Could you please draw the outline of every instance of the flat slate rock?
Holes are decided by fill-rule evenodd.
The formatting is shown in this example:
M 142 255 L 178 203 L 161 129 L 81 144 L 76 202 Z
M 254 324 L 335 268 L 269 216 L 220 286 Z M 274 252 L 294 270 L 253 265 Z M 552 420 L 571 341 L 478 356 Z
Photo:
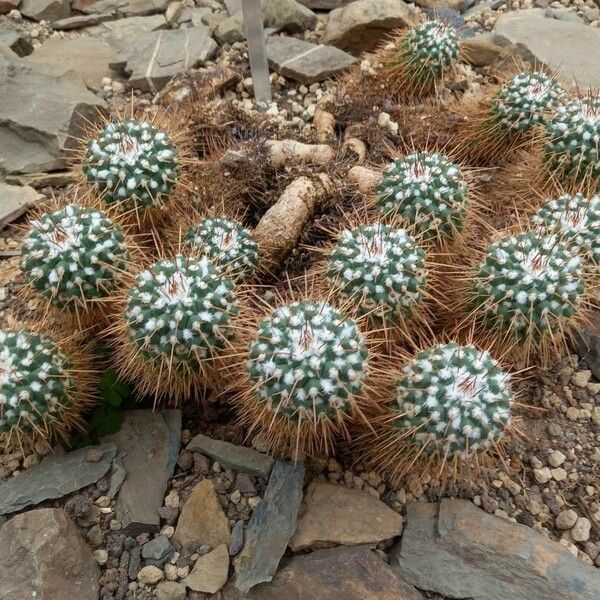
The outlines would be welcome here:
M 251 590 L 247 596 L 243 595 L 231 585 L 223 590 L 223 600 L 287 600 L 423 600 L 423 596 L 414 588 L 401 579 L 389 566 L 366 547 L 359 547 L 318 550 L 306 555 L 298 555 L 283 563 L 271 582 L 258 585 Z
M 576 558 L 565 548 L 529 528 L 488 514 L 468 501 L 443 499 L 440 504 L 417 503 L 409 504 L 407 510 L 407 525 L 401 541 L 390 553 L 390 564 L 404 580 L 418 588 L 454 598 L 468 598 L 474 600 L 547 600 L 556 598 L 562 600 L 600 600 L 600 571 Z
M 98 14 L 73 16 L 54 22 L 52 26 L 54 30 L 70 30 L 93 26 L 103 22 L 115 19 L 115 16 L 111 13 L 100 13 Z
M 321 81 L 334 76 L 344 71 L 355 62 L 356 58 L 340 49 L 331 46 L 319 45 L 290 37 L 278 36 L 271 36 L 266 43 L 269 66 L 282 75 L 306 84 L 310 84 Z
M 289 544 L 293 552 L 311 548 L 322 548 L 338 545 L 348 546 L 371 543 L 376 544 L 382 541 L 398 536 L 402 533 L 403 521 L 401 516 L 375 497 L 363 491 L 314 480 L 308 487 L 302 503 L 296 531 Z
M 68 166 L 68 151 L 76 146 L 78 140 L 92 123 L 97 122 L 106 111 L 106 103 L 87 89 L 80 75 L 72 71 L 62 72 L 49 65 L 29 63 L 15 55 L 11 50 L 0 45 L 0 87 L 2 94 L 0 105 L 0 174 L 36 173 L 61 169 Z
M 102 78 L 115 76 L 108 65 L 118 59 L 118 54 L 115 49 L 102 40 L 86 37 L 77 38 L 50 38 L 25 59 L 28 62 L 49 65 L 56 67 L 57 71 L 65 73 L 70 70 L 74 70 L 82 76 L 87 87 L 92 90 L 97 91 L 102 89 Z
M 245 593 L 257 584 L 269 581 L 273 578 L 290 539 L 296 528 L 297 517 L 301 500 L 304 475 L 304 465 L 289 462 L 277 461 L 274 466 L 262 501 L 257 505 L 247 526 L 244 547 L 240 554 L 236 557 L 234 586 L 240 591 Z
M 165 491 L 175 466 L 178 453 L 181 428 L 181 412 L 177 410 L 168 410 L 156 412 L 149 410 L 134 410 L 125 412 L 121 430 L 117 433 L 103 439 L 115 444 L 123 458 L 123 467 L 126 472 L 126 477 L 116 497 L 115 512 L 123 527 L 123 532 L 128 535 L 137 535 L 141 533 L 158 531 L 160 523 L 159 510 L 162 505 Z
M 600 30 L 580 23 L 547 18 L 542 8 L 529 10 L 513 11 L 500 15 L 494 27 L 493 31 L 509 40 L 511 43 L 522 44 L 533 60 L 555 72 L 558 78 L 566 84 L 574 87 L 576 83 L 582 91 L 600 86 Z
M 112 443 L 105 443 L 99 446 L 83 448 L 67 454 L 48 456 L 37 465 L 0 484 L 0 514 L 6 514 L 18 511 L 46 500 L 59 498 L 92 484 L 96 482 L 108 472 L 116 453 L 116 446 Z M 102 451 L 102 458 L 97 462 L 89 462 L 86 458 L 87 453 L 92 447 Z
M 43 508 L 19 514 L 8 521 L 0 530 L 0 599 L 8 600 L 98 600 L 100 591 L 99 579 L 100 571 L 90 549 L 84 541 L 75 525 L 63 509 Z
M 246 447 L 235 445 L 225 441 L 213 439 L 200 433 L 188 443 L 187 448 L 189 451 L 203 454 L 217 461 L 222 465 L 231 469 L 268 478 L 274 463 L 274 459 L 267 455 Z
M 69 0 L 22 0 L 18 10 L 25 17 L 38 21 L 46 21 L 51 22 L 71 16 L 71 10 Z
M 127 16 L 141 16 L 164 12 L 169 4 L 170 0 L 74 0 L 72 4 L 72 9 L 87 14 L 102 13 L 106 12 L 117 13 Z
M 25 56 L 33 52 L 33 46 L 29 40 L 20 32 L 12 26 L 10 22 L 6 21 L 2 21 L 0 24 L 0 44 L 3 44 L 11 49 L 16 54 L 21 57 Z
M 187 69 L 199 67 L 215 55 L 218 47 L 216 42 L 212 39 L 210 29 L 204 26 L 185 29 L 153 31 L 139 34 L 127 40 L 127 44 L 122 56 L 115 62 L 111 63 L 111 67 L 128 75 L 132 86 L 145 91 L 158 92 L 177 74 Z
M 10 185 L 0 182 L 0 230 L 13 221 L 20 217 L 28 209 L 34 206 L 37 202 L 45 197 L 30 186 L 18 186 Z

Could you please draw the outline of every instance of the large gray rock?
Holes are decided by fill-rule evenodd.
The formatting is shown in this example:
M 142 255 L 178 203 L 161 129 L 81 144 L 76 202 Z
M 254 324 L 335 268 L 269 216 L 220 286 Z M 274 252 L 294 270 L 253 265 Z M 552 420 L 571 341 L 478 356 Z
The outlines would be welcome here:
M 29 208 L 33 207 L 37 202 L 43 198 L 43 195 L 38 193 L 35 189 L 29 186 L 16 186 L 10 185 L 0 182 L 0 231 L 8 224 L 21 216 Z
M 72 71 L 63 73 L 48 65 L 26 63 L 9 50 L 3 51 L 0 45 L 0 87 L 3 96 L 0 105 L 0 173 L 31 173 L 55 170 L 68 166 L 66 151 L 75 147 L 79 138 L 91 123 L 96 122 L 106 110 L 106 103 L 87 90 L 81 77 Z
M 127 47 L 130 39 L 139 34 L 168 28 L 165 16 L 161 14 L 153 15 L 137 17 L 131 17 L 104 22 L 97 26 L 89 28 L 87 31 L 92 35 L 104 39 L 122 53 Z
M 267 40 L 267 55 L 270 67 L 282 75 L 294 79 L 305 84 L 309 84 L 327 79 L 341 73 L 357 60 L 351 55 L 331 46 L 318 45 L 291 37 L 274 36 Z
M 120 454 L 124 454 L 123 465 L 127 475 L 118 493 L 115 506 L 115 512 L 126 534 L 135 535 L 145 532 L 153 532 L 159 530 L 160 518 L 158 512 L 162 504 L 166 488 L 175 466 L 178 453 L 181 428 L 181 412 L 177 410 L 154 411 L 150 410 L 133 410 L 125 413 L 120 432 L 104 438 L 117 446 Z
M 99 581 L 99 568 L 90 550 L 81 537 L 75 525 L 63 509 L 45 508 L 31 511 L 15 516 L 0 529 L 0 598 L 6 600 L 98 600 L 100 590 Z
M 116 446 L 110 442 L 97 447 L 102 453 L 102 458 L 96 462 L 89 462 L 86 457 L 89 447 L 83 448 L 67 454 L 48 456 L 37 465 L 0 484 L 0 514 L 8 514 L 50 499 L 60 498 L 66 495 L 96 482 L 108 472 L 116 453 Z
M 234 470 L 248 473 L 268 478 L 274 462 L 273 458 L 265 454 L 260 453 L 252 449 L 242 446 L 238 446 L 225 441 L 213 439 L 200 433 L 192 439 L 187 446 L 187 450 L 203 454 L 217 461 L 222 465 L 230 468 Z
M 217 48 L 216 42 L 212 39 L 210 30 L 205 26 L 186 29 L 158 31 L 139 34 L 129 40 L 122 56 L 110 66 L 114 69 L 126 73 L 132 86 L 145 91 L 158 92 L 177 74 L 187 69 L 199 67 L 216 54 Z
M 512 523 L 486 513 L 465 500 L 442 500 L 440 504 L 414 503 L 407 507 L 407 526 L 402 539 L 390 554 L 390 563 L 405 580 L 416 587 L 454 598 L 468 598 L 475 600 L 545 600 L 552 598 L 564 600 L 598 600 L 600 596 L 600 572 L 576 558 L 565 548 L 525 526 Z
M 365 547 L 318 550 L 306 555 L 296 555 L 283 564 L 271 582 L 255 586 L 247 596 L 242 596 L 232 585 L 223 590 L 223 600 L 287 600 L 423 600 L 423 596 L 414 588 L 405 582 L 382 560 Z
M 384 540 L 392 538 L 402 533 L 403 518 L 378 499 L 361 490 L 348 488 L 315 480 L 307 489 L 301 507 L 296 531 L 289 543 L 290 547 L 294 552 L 310 548 L 321 548 L 337 545 L 355 545 L 371 543 L 376 544 Z
M 401 0 L 357 0 L 341 8 L 333 10 L 329 15 L 322 41 L 355 54 L 365 51 L 373 50 L 390 30 L 412 25 L 416 21 L 416 16 L 413 10 Z
M 127 16 L 139 16 L 148 15 L 165 11 L 170 1 L 171 0 L 74 0 L 72 4 L 73 9 L 86 14 L 101 13 L 109 12 L 114 13 L 118 13 Z
M 596 378 L 600 380 L 600 311 L 594 310 L 591 315 L 588 323 L 583 324 L 575 333 L 572 344 L 574 350 L 585 362 Z
M 235 586 L 239 591 L 246 592 L 259 583 L 270 581 L 273 577 L 290 539 L 296 528 L 297 516 L 301 500 L 304 475 L 304 465 L 277 461 L 273 468 L 263 500 L 255 508 L 246 530 L 246 541 L 242 551 L 235 559 Z
M 69 0 L 22 0 L 19 9 L 22 15 L 34 20 L 39 21 L 45 20 L 51 22 L 69 17 L 71 12 Z
M 16 55 L 23 57 L 33 52 L 33 46 L 29 40 L 20 32 L 12 26 L 10 21 L 2 21 L 0 24 L 0 45 L 4 45 L 10 48 Z
M 315 13 L 295 0 L 263 0 L 262 4 L 267 26 L 275 29 L 292 33 L 299 33 L 311 28 L 315 25 L 317 18 Z
M 600 30 L 578 23 L 546 18 L 542 8 L 510 12 L 499 16 L 493 31 L 509 40 L 511 43 L 522 44 L 530 55 L 532 60 L 550 69 L 567 85 L 572 86 L 578 85 L 581 89 L 600 87 L 600 60 L 590 60 L 591 56 L 598 58 L 600 45 Z
M 26 62 L 54 66 L 58 72 L 67 72 L 72 69 L 82 76 L 87 87 L 95 91 L 102 89 L 102 78 L 115 76 L 108 65 L 118 60 L 117 50 L 102 40 L 86 37 L 70 38 L 50 38 L 26 58 Z

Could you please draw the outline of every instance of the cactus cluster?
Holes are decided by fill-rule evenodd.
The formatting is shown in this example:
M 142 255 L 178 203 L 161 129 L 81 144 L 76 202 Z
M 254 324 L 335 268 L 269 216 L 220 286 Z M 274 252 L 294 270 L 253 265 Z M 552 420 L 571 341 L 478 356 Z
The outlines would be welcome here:
M 27 330 L 12 331 L 0 329 L 0 445 L 10 448 L 29 446 L 39 437 L 51 439 L 62 436 L 77 423 L 79 409 L 86 403 L 84 391 L 78 386 L 71 358 L 65 354 L 53 339 Z
M 576 316 L 581 306 L 586 286 L 582 274 L 582 259 L 572 251 L 568 243 L 556 235 L 535 231 L 527 231 L 519 234 L 505 237 L 491 244 L 479 266 L 472 283 L 471 293 L 475 312 L 487 330 L 501 337 L 506 334 L 517 340 L 539 340 L 546 335 L 556 334 L 564 323 Z
M 253 239 L 249 230 L 239 223 L 223 217 L 219 218 L 207 217 L 202 220 L 198 226 L 190 228 L 186 234 L 185 240 L 201 253 L 206 255 L 215 265 L 224 269 L 226 273 L 236 280 L 247 279 L 253 275 L 258 265 L 258 245 Z
M 260 322 L 253 340 L 250 344 L 247 370 L 257 398 L 271 411 L 296 421 L 303 417 L 313 421 L 323 418 L 335 419 L 339 415 L 352 410 L 354 401 L 362 393 L 364 380 L 367 372 L 368 350 L 356 323 L 334 308 L 322 302 L 303 300 L 278 308 Z
M 177 153 L 169 136 L 148 122 L 138 122 L 132 118 L 124 121 L 108 124 L 100 134 L 88 143 L 83 166 L 83 172 L 87 180 L 100 195 L 103 201 L 122 210 L 135 211 L 164 206 L 172 196 L 179 174 L 179 162 Z
M 422 301 L 427 280 L 425 265 L 425 250 L 417 246 L 411 236 L 403 229 L 396 229 L 380 222 L 342 231 L 338 241 L 328 257 L 326 269 L 326 276 L 335 287 L 358 308 L 359 312 L 387 325 L 392 325 L 400 319 L 410 316 Z
M 207 257 L 193 258 L 178 255 L 171 260 L 160 260 L 137 276 L 135 284 L 128 292 L 126 308 L 124 314 L 129 339 L 138 349 L 141 356 L 152 361 L 198 365 L 204 360 L 212 358 L 223 349 L 231 334 L 229 327 L 238 310 L 234 291 L 234 283 L 217 269 Z
M 567 184 L 574 182 L 591 182 L 597 186 L 600 179 L 600 96 L 590 96 L 582 98 L 577 98 L 558 108 L 553 118 L 548 121 L 546 128 L 545 159 L 550 170 L 556 173 L 562 183 Z
M 22 244 L 21 268 L 27 280 L 38 293 L 59 308 L 73 309 L 81 307 L 85 309 L 114 292 L 118 285 L 121 273 L 125 270 L 130 256 L 122 230 L 100 210 L 73 205 L 68 205 L 58 210 L 43 214 L 30 222 L 30 229 Z
M 545 123 L 548 117 L 560 104 L 564 96 L 564 92 L 554 78 L 538 72 L 523 72 L 514 77 L 500 88 L 493 98 L 491 104 L 491 114 L 493 122 L 503 130 L 513 133 L 523 133 L 531 131 L 536 125 Z
M 394 389 L 394 402 L 399 414 L 394 425 L 401 431 L 413 431 L 417 443 L 450 458 L 456 455 L 466 457 L 471 453 L 488 448 L 500 440 L 510 422 L 512 397 L 510 377 L 490 354 L 471 345 L 464 346 L 452 342 L 433 346 L 420 352 L 402 368 L 401 377 Z
M 396 215 L 404 220 L 427 240 L 436 239 L 440 241 L 451 241 L 465 226 L 469 197 L 469 188 L 458 164 L 454 164 L 443 155 L 438 153 L 415 152 L 395 161 L 387 166 L 379 185 L 377 202 L 383 215 Z
M 589 261 L 596 265 L 600 264 L 600 196 L 596 195 L 590 198 L 580 193 L 563 195 L 558 198 L 545 201 L 532 217 L 532 223 L 540 228 L 557 235 L 571 246 L 574 251 L 583 257 L 585 261 Z

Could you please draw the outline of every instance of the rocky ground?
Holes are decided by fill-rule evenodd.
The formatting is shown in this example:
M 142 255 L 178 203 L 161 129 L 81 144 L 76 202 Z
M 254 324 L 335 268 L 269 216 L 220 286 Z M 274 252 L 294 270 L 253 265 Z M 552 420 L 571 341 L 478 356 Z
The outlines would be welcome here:
M 508 447 L 508 464 L 447 486 L 443 502 L 427 480 L 407 479 L 393 488 L 381 476 L 342 459 L 294 465 L 262 455 L 259 439 L 245 441 L 220 411 L 199 418 L 184 411 L 128 412 L 122 430 L 96 447 L 66 453 L 39 446 L 31 456 L 0 455 L 0 523 L 9 519 L 0 529 L 0 599 L 38 598 L 199 600 L 205 598 L 237 599 L 251 585 L 250 599 L 305 598 L 303 590 L 315 590 L 313 598 L 404 600 L 431 598 L 599 600 L 600 581 L 600 361 L 582 349 L 530 380 L 523 394 L 535 406 L 520 423 L 525 436 Z M 254 106 L 238 1 L 36 0 L 0 0 L 0 227 L 18 219 L 28 209 L 73 182 L 68 166 L 69 133 L 81 131 L 80 112 L 93 116 L 97 110 L 128 111 L 130 104 L 147 111 L 211 91 L 249 111 L 265 111 L 272 119 L 301 133 L 311 131 L 316 107 L 329 98 L 335 84 L 327 80 L 358 60 L 369 70 L 369 52 L 388 30 L 406 25 L 430 9 L 428 0 L 413 5 L 397 0 L 320 0 L 265 2 L 274 102 L 268 106 Z M 460 75 L 473 88 L 515 55 L 540 62 L 585 87 L 600 85 L 600 61 L 592 59 L 600 47 L 600 7 L 592 0 L 565 1 L 436 2 L 436 12 L 462 26 L 472 52 Z M 0 230 L 0 314 L 4 320 L 12 304 L 11 267 L 19 260 L 18 232 Z M 397 132 L 398 125 L 380 107 L 374 115 L 374 126 Z

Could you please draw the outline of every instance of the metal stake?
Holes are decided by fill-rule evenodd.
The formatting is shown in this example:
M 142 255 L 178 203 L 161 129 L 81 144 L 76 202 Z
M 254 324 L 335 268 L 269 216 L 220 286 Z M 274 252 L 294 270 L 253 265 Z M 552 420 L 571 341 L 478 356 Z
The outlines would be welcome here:
M 245 24 L 252 77 L 255 98 L 257 102 L 270 102 L 272 97 L 267 57 L 261 4 L 260 0 L 242 0 L 243 15 Z

